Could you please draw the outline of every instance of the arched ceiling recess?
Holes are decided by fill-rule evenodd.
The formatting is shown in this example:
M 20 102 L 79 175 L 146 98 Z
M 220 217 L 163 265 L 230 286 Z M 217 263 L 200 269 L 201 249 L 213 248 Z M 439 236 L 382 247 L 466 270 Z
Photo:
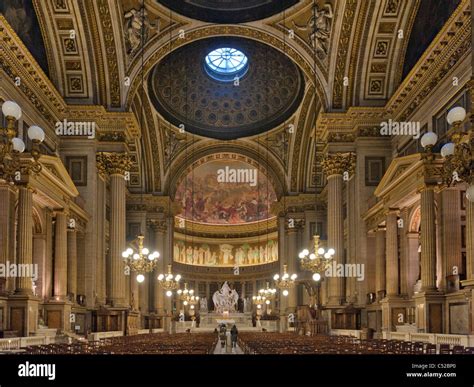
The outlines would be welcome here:
M 217 226 L 230 226 L 247 225 L 251 223 L 257 223 L 274 218 L 271 212 L 271 206 L 277 199 L 273 185 L 266 174 L 265 166 L 251 158 L 238 153 L 217 152 L 195 160 L 184 172 L 180 177 L 174 199 L 181 207 L 180 217 L 194 223 L 207 224 Z
M 268 181 L 275 193 L 278 199 L 286 193 L 285 173 L 282 169 L 281 165 L 267 150 L 262 147 L 252 147 L 247 144 L 240 142 L 217 142 L 213 141 L 200 145 L 196 144 L 190 145 L 186 151 L 181 153 L 173 162 L 169 169 L 166 179 L 163 184 L 166 188 L 165 193 L 174 199 L 176 195 L 176 191 L 181 182 L 190 170 L 196 165 L 206 160 L 214 160 L 218 154 L 221 158 L 232 157 L 243 160 L 252 165 L 268 177 Z
M 298 0 L 202 0 L 155 0 L 172 10 L 190 18 L 207 22 L 227 24 L 233 24 L 249 22 L 264 19 L 274 15 L 298 3 Z
M 145 79 L 154 67 L 172 52 L 195 41 L 208 38 L 221 37 L 233 37 L 257 41 L 267 45 L 289 57 L 301 69 L 306 83 L 313 83 L 315 78 L 318 97 L 322 102 L 322 106 L 328 106 L 328 102 L 331 98 L 329 92 L 326 81 L 319 65 L 316 67 L 316 77 L 314 75 L 314 67 L 310 57 L 306 55 L 302 55 L 298 47 L 294 47 L 288 43 L 287 39 L 279 32 L 270 32 L 250 26 L 242 25 L 223 26 L 219 25 L 204 25 L 185 32 L 185 37 L 181 39 L 178 33 L 174 33 L 170 39 L 163 38 L 159 41 L 155 41 L 151 44 L 146 46 L 144 56 L 145 61 L 144 66 Z M 129 75 L 131 82 L 130 87 L 126 88 L 125 108 L 130 109 L 131 103 L 141 84 L 142 74 L 141 64 L 137 62 L 129 70 Z
M 149 94 L 156 110 L 176 126 L 185 125 L 185 130 L 197 135 L 224 140 L 231 140 L 255 135 L 273 129 L 291 117 L 301 103 L 305 85 L 302 73 L 292 60 L 269 46 L 252 40 L 233 37 L 219 37 L 199 40 L 182 47 L 167 56 L 150 71 L 148 82 Z M 206 55 L 222 47 L 231 47 L 239 51 L 248 58 L 247 70 L 236 84 L 231 77 L 229 82 L 214 78 L 206 61 Z M 224 59 L 217 59 L 221 64 Z

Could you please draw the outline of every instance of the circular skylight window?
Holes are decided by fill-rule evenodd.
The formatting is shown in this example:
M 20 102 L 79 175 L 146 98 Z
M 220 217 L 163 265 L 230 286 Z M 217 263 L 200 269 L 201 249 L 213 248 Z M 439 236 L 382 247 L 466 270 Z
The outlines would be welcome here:
M 222 81 L 233 81 L 236 77 L 241 78 L 246 72 L 248 68 L 248 60 L 247 56 L 235 48 L 226 47 L 224 48 L 219 48 L 214 50 L 207 55 L 205 59 L 206 71 L 214 79 Z

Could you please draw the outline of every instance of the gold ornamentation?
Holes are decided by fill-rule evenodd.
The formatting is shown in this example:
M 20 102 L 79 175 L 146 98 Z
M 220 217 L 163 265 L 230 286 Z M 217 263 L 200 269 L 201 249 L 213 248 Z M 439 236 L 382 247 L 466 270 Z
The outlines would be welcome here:
M 107 0 L 97 0 L 97 3 L 99 12 L 99 16 L 102 26 L 102 31 L 103 42 L 104 42 L 107 61 L 107 69 L 109 77 L 111 102 L 112 107 L 121 107 L 121 98 L 120 77 L 118 69 L 118 61 L 113 30 L 112 21 L 109 8 L 109 4 Z
M 343 79 L 345 76 L 345 66 L 347 59 L 347 57 L 355 13 L 357 6 L 357 0 L 347 0 L 342 23 L 342 27 L 338 47 L 334 85 L 333 108 L 341 108 L 343 103 L 343 92 L 344 88 L 343 83 Z
M 104 174 L 112 175 L 116 174 L 123 175 L 131 169 L 133 163 L 132 159 L 130 155 L 125 153 L 117 153 L 101 152 L 96 155 L 97 167 L 100 173 Z
M 322 166 L 325 172 L 326 176 L 338 175 L 342 175 L 346 172 L 352 175 L 355 169 L 356 157 L 355 153 L 350 152 L 346 153 L 340 153 L 328 154 L 322 162 Z

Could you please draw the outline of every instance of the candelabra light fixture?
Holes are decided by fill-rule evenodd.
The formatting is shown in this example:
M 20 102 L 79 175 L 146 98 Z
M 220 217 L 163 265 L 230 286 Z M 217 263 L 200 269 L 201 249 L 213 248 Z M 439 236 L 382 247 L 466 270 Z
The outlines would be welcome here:
M 184 289 L 183 289 L 176 290 L 180 300 L 183 301 L 183 305 L 188 306 L 189 304 L 191 309 L 194 309 L 200 298 L 199 297 L 194 295 L 194 290 L 192 289 L 188 289 L 187 284 L 188 283 L 184 283 Z
M 42 168 L 39 162 L 41 155 L 39 148 L 40 144 L 44 141 L 45 135 L 44 131 L 38 126 L 30 126 L 28 130 L 28 136 L 33 145 L 30 154 L 31 154 L 32 162 L 28 164 L 22 165 L 20 155 L 25 152 L 26 146 L 23 140 L 17 136 L 15 124 L 22 116 L 22 111 L 19 105 L 12 101 L 3 102 L 2 109 L 3 114 L 6 118 L 7 124 L 5 128 L 0 126 L 0 179 L 13 183 L 18 180 L 21 174 L 40 173 Z
M 253 302 L 259 309 L 261 308 L 263 304 L 270 305 L 272 300 L 274 300 L 276 295 L 277 289 L 275 288 L 270 288 L 269 282 L 266 283 L 266 288 L 263 288 L 258 291 L 258 295 L 257 296 L 253 296 Z
M 282 291 L 283 296 L 288 296 L 289 292 L 289 290 L 293 288 L 295 286 L 295 282 L 297 278 L 297 274 L 292 274 L 290 275 L 287 270 L 287 266 L 286 263 L 283 267 L 283 274 L 280 276 L 279 274 L 275 274 L 273 278 L 277 287 Z
M 335 250 L 331 248 L 326 251 L 324 248 L 320 247 L 320 235 L 314 235 L 313 238 L 314 244 L 313 248 L 313 252 L 311 252 L 307 249 L 302 250 L 299 254 L 300 264 L 302 269 L 313 273 L 312 279 L 317 282 L 321 280 L 322 275 L 331 264 L 333 257 L 335 253 Z
M 173 293 L 173 291 L 179 289 L 179 282 L 181 279 L 181 275 L 174 275 L 172 272 L 172 266 L 170 263 L 168 266 L 168 270 L 166 274 L 159 274 L 157 278 L 161 287 L 165 290 L 166 290 L 166 296 L 171 297 Z
M 125 262 L 126 266 L 130 268 L 130 270 L 137 273 L 136 280 L 140 283 L 144 282 L 145 278 L 144 274 L 153 271 L 156 266 L 157 260 L 160 255 L 157 251 L 150 253 L 150 250 L 144 246 L 144 235 L 140 235 L 131 243 L 131 247 L 130 247 L 121 254 Z
M 451 109 L 447 115 L 447 123 L 452 126 L 452 133 L 450 137 L 450 142 L 446 143 L 441 149 L 441 155 L 444 159 L 443 177 L 444 183 L 450 186 L 462 182 L 467 183 L 466 197 L 470 202 L 474 202 L 474 131 L 472 125 L 467 132 L 461 129 L 461 125 L 466 117 L 466 110 L 462 107 L 458 106 Z M 428 132 L 421 139 L 422 146 L 429 152 L 436 143 L 438 139 L 437 135 L 433 132 Z

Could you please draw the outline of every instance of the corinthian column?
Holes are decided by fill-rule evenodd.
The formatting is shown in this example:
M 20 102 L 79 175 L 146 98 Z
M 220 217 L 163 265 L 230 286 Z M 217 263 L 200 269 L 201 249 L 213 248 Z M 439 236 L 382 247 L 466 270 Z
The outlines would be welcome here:
M 14 238 L 15 216 L 15 196 L 14 187 L 8 184 L 4 184 L 0 183 L 0 264 L 6 264 L 7 261 L 14 261 L 14 255 L 13 253 L 15 244 Z M 0 295 L 4 294 L 7 290 L 7 282 L 6 278 L 0 278 Z
M 126 232 L 125 228 L 126 220 L 126 192 L 125 173 L 130 170 L 132 162 L 131 158 L 128 154 L 108 153 L 98 153 L 97 158 L 98 166 L 99 170 L 110 175 L 110 206 L 111 210 L 110 219 L 110 249 L 111 271 L 110 298 L 112 306 L 117 307 L 127 307 L 128 303 L 126 299 L 126 277 L 124 271 L 124 267 L 122 253 L 126 246 Z
M 18 218 L 17 239 L 17 265 L 32 265 L 33 261 L 32 256 L 33 230 L 32 215 L 33 217 L 32 208 L 33 199 L 32 196 L 32 190 L 26 186 L 19 186 Z M 30 277 L 24 277 L 20 276 L 17 277 L 15 293 L 19 294 L 32 295 L 32 281 Z
M 421 190 L 421 272 L 422 290 L 426 292 L 436 290 L 436 235 L 435 212 L 434 190 L 428 186 Z
M 99 305 L 104 305 L 106 302 L 106 248 L 106 229 L 105 225 L 106 219 L 106 178 L 103 173 L 97 173 L 97 226 L 98 234 L 97 243 L 96 266 L 97 264 L 96 277 L 97 301 Z
M 356 155 L 352 153 L 337 153 L 335 154 L 328 154 L 322 163 L 328 182 L 327 194 L 328 198 L 328 248 L 333 248 L 335 251 L 334 260 L 335 264 L 344 264 L 344 240 L 343 207 L 343 196 L 342 192 L 344 175 L 348 177 L 354 172 Z M 344 278 L 338 277 L 334 272 L 332 277 L 328 279 L 329 285 L 328 306 L 336 306 L 341 305 L 344 301 Z
M 398 253 L 398 236 L 397 211 L 388 211 L 386 219 L 386 280 L 387 296 L 391 296 L 398 295 L 399 282 Z
M 72 294 L 74 298 L 72 301 L 75 302 L 77 293 L 77 233 L 75 229 L 68 229 L 67 236 L 67 283 L 68 293 Z
M 386 268 L 385 253 L 386 249 L 385 234 L 385 228 L 378 226 L 376 233 L 375 249 L 376 271 L 376 293 L 379 300 L 383 299 L 385 294 L 386 288 Z
M 54 267 L 54 297 L 58 300 L 65 300 L 67 296 L 68 262 L 67 241 L 67 217 L 65 212 L 58 212 L 56 216 L 55 233 L 55 244 Z
M 161 287 L 157 281 L 158 274 L 165 272 L 165 240 L 166 222 L 163 220 L 157 220 L 151 224 L 152 229 L 154 234 L 155 248 L 160 254 L 160 259 L 158 259 L 156 268 L 152 275 L 155 287 L 154 288 L 154 298 L 153 305 L 155 313 L 161 316 L 165 315 L 165 306 L 164 291 Z
M 466 201 L 466 252 L 467 274 L 466 276 L 467 280 L 465 285 L 474 286 L 474 202 Z

